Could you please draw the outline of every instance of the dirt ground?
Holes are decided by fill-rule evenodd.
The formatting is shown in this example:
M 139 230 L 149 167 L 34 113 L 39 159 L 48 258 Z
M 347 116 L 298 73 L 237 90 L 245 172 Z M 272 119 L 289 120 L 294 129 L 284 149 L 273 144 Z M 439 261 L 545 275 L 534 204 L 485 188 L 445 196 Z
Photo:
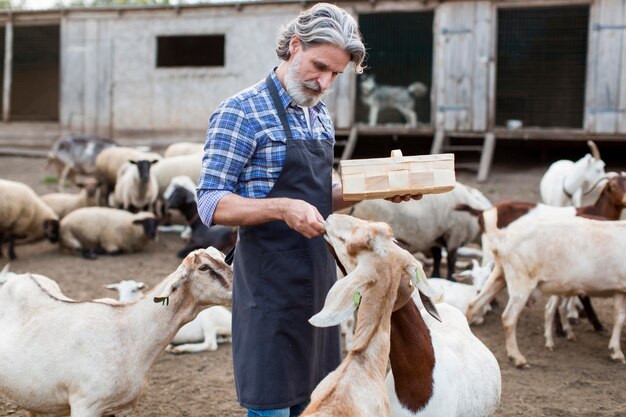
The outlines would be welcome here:
M 506 359 L 503 331 L 499 317 L 506 302 L 506 295 L 500 294 L 500 305 L 484 324 L 473 328 L 476 335 L 494 352 L 500 364 L 503 384 L 502 397 L 497 416 L 576 416 L 611 417 L 626 416 L 626 366 L 610 361 L 608 351 L 608 336 L 595 333 L 586 321 L 575 327 L 578 339 L 575 343 L 557 338 L 557 350 L 551 353 L 544 348 L 542 329 L 544 298 L 522 315 L 518 329 L 518 339 L 521 349 L 531 364 L 527 370 L 516 370 Z M 231 357 L 231 345 L 221 344 L 217 351 L 177 356 L 165 353 L 159 358 L 150 375 L 143 394 L 135 409 L 124 412 L 121 416 L 156 416 L 225 417 L 245 415 L 236 400 Z M 116 295 L 103 288 L 104 284 L 130 278 L 143 281 L 151 288 L 175 269 L 179 263 L 174 253 L 184 244 L 176 234 L 162 234 L 141 253 L 87 260 L 59 251 L 57 247 L 45 242 L 16 247 L 18 259 L 11 264 L 12 271 L 40 273 L 57 280 L 66 294 L 74 299 L 89 299 Z M 474 172 L 458 172 L 461 181 L 478 187 L 492 202 L 508 199 L 537 200 L 539 179 L 545 168 L 496 165 L 488 182 L 476 185 Z M 52 186 L 44 183 L 43 159 L 0 157 L 0 177 L 29 183 L 39 194 L 54 191 Z M 611 300 L 593 300 L 601 321 L 609 328 L 613 322 Z M 24 412 L 0 396 L 0 416 L 27 416 Z M 6 257 L 0 260 L 0 267 L 6 263 Z M 622 335 L 622 344 L 626 345 L 626 336 Z M 625 168 L 609 166 L 608 169 Z

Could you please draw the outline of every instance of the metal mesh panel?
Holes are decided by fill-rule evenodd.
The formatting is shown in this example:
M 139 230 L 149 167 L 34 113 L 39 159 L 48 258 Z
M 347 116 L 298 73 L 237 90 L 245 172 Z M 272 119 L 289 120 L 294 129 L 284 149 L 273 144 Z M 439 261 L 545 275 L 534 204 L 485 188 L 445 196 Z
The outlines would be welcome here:
M 59 117 L 60 29 L 57 24 L 53 26 L 30 26 L 26 27 L 18 26 L 14 27 L 11 99 L 11 120 L 18 120 L 56 121 Z
M 498 11 L 498 51 L 496 97 L 496 124 L 502 126 L 510 119 L 522 120 L 524 126 L 581 128 L 583 124 L 584 98 L 588 35 L 589 6 L 577 6 L 575 7 L 555 7 L 520 9 L 504 9 Z
M 359 16 L 359 23 L 368 53 L 366 74 L 375 74 L 377 85 L 407 86 L 414 82 L 419 81 L 426 85 L 429 91 L 423 96 L 415 100 L 414 109 L 417 114 L 418 123 L 429 124 L 431 116 L 430 101 L 430 90 L 432 82 L 433 36 L 433 12 L 415 12 L 409 13 L 396 13 L 364 14 Z M 399 111 L 392 109 L 380 111 L 378 124 L 393 123 L 406 123 Z M 368 121 L 368 106 L 361 101 L 361 91 L 359 87 L 357 95 L 356 108 L 356 120 L 362 122 Z

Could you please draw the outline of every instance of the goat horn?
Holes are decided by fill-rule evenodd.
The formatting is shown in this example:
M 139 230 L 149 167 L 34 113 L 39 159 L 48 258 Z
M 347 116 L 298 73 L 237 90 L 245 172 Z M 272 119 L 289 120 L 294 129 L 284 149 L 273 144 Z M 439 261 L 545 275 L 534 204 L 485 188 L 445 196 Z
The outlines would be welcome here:
M 587 143 L 590 148 L 592 152 L 593 157 L 597 160 L 599 160 L 601 159 L 599 150 L 598 150 L 597 146 L 593 141 L 589 140 L 588 139 Z

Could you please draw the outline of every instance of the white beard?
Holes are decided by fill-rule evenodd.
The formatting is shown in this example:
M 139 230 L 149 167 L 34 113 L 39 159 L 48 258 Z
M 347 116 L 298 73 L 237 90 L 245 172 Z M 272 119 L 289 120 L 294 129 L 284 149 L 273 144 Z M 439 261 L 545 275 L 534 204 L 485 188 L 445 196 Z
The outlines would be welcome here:
M 301 57 L 297 57 L 286 71 L 285 78 L 285 89 L 293 101 L 298 105 L 302 107 L 312 107 L 319 103 L 324 96 L 328 93 L 328 90 L 322 91 L 319 85 L 314 81 L 301 81 L 299 71 L 300 67 Z M 305 87 L 320 92 L 317 94 L 313 94 L 305 90 Z

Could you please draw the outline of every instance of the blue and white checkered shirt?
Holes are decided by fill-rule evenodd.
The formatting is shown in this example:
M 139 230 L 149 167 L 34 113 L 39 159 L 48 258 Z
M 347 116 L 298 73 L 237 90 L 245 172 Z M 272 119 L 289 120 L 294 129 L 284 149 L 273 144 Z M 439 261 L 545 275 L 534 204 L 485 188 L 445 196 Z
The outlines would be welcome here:
M 211 225 L 217 204 L 224 195 L 233 193 L 250 198 L 262 198 L 267 196 L 281 173 L 286 153 L 286 135 L 272 101 L 266 79 L 222 102 L 210 118 L 204 150 L 203 166 L 197 189 L 199 216 L 206 225 Z M 278 80 L 274 69 L 271 73 L 271 78 L 278 90 L 282 104 L 286 110 L 287 120 L 291 128 L 294 139 L 308 139 L 312 140 L 329 139 L 334 142 L 334 127 L 326 106 L 321 102 L 310 108 L 310 120 L 312 133 L 309 131 L 303 109 L 293 102 Z

